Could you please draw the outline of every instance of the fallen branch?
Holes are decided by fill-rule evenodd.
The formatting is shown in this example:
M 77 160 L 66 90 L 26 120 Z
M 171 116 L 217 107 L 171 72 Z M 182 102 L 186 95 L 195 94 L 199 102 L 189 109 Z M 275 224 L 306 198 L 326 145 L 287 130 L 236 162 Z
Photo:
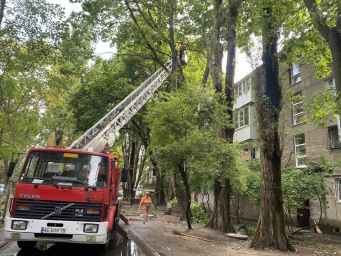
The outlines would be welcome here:
M 197 239 L 205 241 L 210 242 L 209 240 L 202 238 L 198 237 L 185 234 L 182 233 L 178 231 L 174 230 L 172 230 L 172 233 L 176 235 L 183 236 L 184 236 Z
M 313 225 L 311 225 L 297 230 L 292 233 L 293 236 L 295 233 L 297 233 L 302 230 L 309 229 L 313 227 L 314 227 L 318 226 L 315 224 Z
M 143 221 L 143 219 L 139 218 L 128 218 L 128 221 Z

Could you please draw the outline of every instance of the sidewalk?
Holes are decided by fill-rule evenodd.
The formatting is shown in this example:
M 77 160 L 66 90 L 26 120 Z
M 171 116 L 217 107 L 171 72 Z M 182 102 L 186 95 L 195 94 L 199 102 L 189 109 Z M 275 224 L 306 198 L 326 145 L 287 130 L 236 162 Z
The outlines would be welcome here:
M 2 227 L 0 230 L 0 248 L 2 248 L 4 246 L 8 243 L 8 241 L 4 241 L 4 230 Z

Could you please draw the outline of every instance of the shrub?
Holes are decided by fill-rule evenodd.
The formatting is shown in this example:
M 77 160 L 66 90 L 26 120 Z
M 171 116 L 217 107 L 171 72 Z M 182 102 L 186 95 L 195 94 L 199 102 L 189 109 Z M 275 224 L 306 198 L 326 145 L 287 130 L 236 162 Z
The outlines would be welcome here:
M 256 230 L 256 227 L 252 226 L 247 226 L 246 228 L 240 231 L 240 233 L 248 236 L 253 236 Z
M 176 196 L 174 199 L 170 201 L 170 207 L 173 208 L 177 206 L 178 202 Z
M 208 217 L 205 213 L 201 207 L 201 206 L 198 202 L 195 202 L 191 203 L 192 221 L 192 223 L 197 224 L 206 224 L 208 220 Z

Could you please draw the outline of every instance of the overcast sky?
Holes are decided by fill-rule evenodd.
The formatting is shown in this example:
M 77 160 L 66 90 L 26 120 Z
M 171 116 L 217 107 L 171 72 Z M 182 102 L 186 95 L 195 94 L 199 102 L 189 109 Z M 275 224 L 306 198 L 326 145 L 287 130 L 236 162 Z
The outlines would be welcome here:
M 236 61 L 236 67 L 235 82 L 237 82 L 244 77 L 249 74 L 252 70 L 251 64 L 249 63 L 247 58 L 245 54 L 244 53 L 240 53 L 240 51 L 237 51 Z M 54 4 L 58 4 L 65 8 L 65 13 L 67 17 L 73 11 L 77 11 L 75 12 L 81 11 L 81 5 L 79 4 L 73 4 L 68 2 L 70 1 L 66 0 L 46 0 L 49 2 Z M 112 53 L 104 54 L 102 53 L 109 52 L 116 52 L 116 49 L 112 48 L 109 43 L 99 42 L 96 46 L 96 48 L 95 53 L 99 55 L 103 58 L 107 59 L 112 57 Z M 225 72 L 226 63 L 227 59 L 227 55 L 225 54 L 224 53 L 223 64 L 223 72 Z

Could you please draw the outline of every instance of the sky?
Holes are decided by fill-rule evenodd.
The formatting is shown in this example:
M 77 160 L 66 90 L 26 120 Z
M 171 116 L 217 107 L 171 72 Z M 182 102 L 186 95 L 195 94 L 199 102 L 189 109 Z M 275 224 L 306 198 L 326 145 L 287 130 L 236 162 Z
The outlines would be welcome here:
M 252 66 L 249 61 L 245 53 L 243 53 L 238 50 L 237 49 L 236 58 L 235 83 L 236 82 L 237 82 L 243 78 L 247 75 L 252 71 Z M 116 52 L 115 48 L 110 46 L 110 43 L 100 41 L 102 42 L 98 42 L 96 46 L 95 53 L 99 55 L 104 59 L 108 59 L 112 57 L 112 52 Z M 59 4 L 61 6 L 65 8 L 65 12 L 66 16 L 69 16 L 72 11 L 76 11 L 77 12 L 82 10 L 81 5 L 77 3 L 75 4 L 69 3 L 69 0 L 47 0 L 47 2 L 55 4 Z M 223 66 L 223 72 L 225 72 L 226 65 L 227 59 L 227 55 L 225 52 L 223 59 L 222 68 Z M 105 53 L 107 52 L 111 52 L 110 53 Z

